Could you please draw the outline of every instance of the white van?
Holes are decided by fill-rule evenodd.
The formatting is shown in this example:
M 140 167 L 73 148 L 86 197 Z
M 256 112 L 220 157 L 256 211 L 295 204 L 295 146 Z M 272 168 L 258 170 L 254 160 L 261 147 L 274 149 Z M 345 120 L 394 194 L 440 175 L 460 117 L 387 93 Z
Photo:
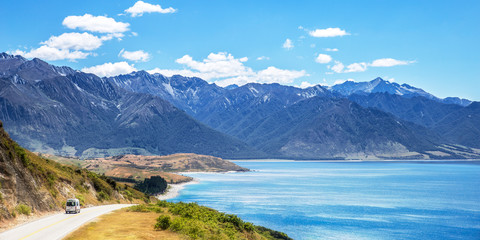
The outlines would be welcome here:
M 67 214 L 70 213 L 80 213 L 80 203 L 78 199 L 68 199 L 66 203 L 66 207 L 65 210 Z

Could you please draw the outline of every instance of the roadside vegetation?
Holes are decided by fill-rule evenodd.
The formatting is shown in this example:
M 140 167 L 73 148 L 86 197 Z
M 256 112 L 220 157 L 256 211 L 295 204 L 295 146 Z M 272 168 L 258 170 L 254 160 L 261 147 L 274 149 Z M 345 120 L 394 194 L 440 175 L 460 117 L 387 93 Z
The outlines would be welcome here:
M 256 226 L 249 222 L 245 222 L 237 216 L 232 214 L 226 214 L 207 207 L 201 206 L 195 203 L 173 203 L 165 201 L 159 201 L 154 204 L 137 205 L 130 207 L 128 211 L 139 212 L 154 212 L 159 214 L 156 224 L 152 227 L 159 231 L 170 231 L 182 234 L 189 239 L 286 239 L 291 239 L 286 234 L 266 228 L 260 226 Z
M 116 182 L 110 178 L 76 166 L 61 164 L 47 158 L 41 157 L 23 148 L 10 138 L 3 128 L 0 121 L 0 223 L 14 219 L 20 215 L 35 215 L 42 212 L 56 211 L 63 209 L 67 198 L 78 197 L 82 206 L 116 203 L 147 203 L 151 200 L 149 196 L 129 185 Z
M 74 195 L 80 200 L 82 205 L 87 205 L 91 204 L 95 205 L 100 203 L 125 199 L 132 202 L 135 199 L 147 202 L 149 201 L 148 196 L 128 185 L 118 183 L 112 179 L 104 175 L 100 175 L 82 168 L 69 165 L 64 165 L 46 158 L 40 157 L 22 148 L 18 144 L 14 143 L 15 152 L 21 159 L 25 167 L 39 180 L 45 183 L 44 185 L 52 196 L 59 201 L 61 207 L 63 207 L 64 198 L 59 191 L 58 184 L 63 183 L 68 184 L 74 188 Z M 114 197 L 118 193 L 124 197 L 122 198 Z M 95 193 L 93 198 L 91 192 Z

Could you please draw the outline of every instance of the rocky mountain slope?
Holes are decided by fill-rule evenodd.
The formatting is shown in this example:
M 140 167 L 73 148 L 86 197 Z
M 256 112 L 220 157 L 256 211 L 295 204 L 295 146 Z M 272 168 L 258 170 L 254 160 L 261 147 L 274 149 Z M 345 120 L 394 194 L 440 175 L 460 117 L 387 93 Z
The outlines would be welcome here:
M 135 202 L 143 201 L 146 196 L 130 187 L 115 182 L 109 179 L 82 169 L 64 165 L 55 162 L 38 156 L 24 149 L 14 142 L 4 130 L 0 121 L 0 222 L 12 219 L 21 214 L 39 213 L 44 212 L 63 209 L 66 199 L 73 197 L 80 199 L 82 205 L 98 204 L 102 202 Z
M 456 110 L 452 112 L 446 116 L 440 121 L 436 123 L 432 128 L 437 132 L 444 138 L 448 140 L 453 144 L 459 144 L 461 145 L 475 148 L 480 149 L 480 102 L 474 102 L 467 107 Z
M 305 99 L 315 96 L 323 96 L 332 97 L 335 95 L 326 89 L 320 86 L 311 87 L 306 89 L 302 89 L 278 84 L 262 84 L 250 83 L 240 87 L 222 88 L 198 78 L 189 78 L 176 75 L 171 77 L 166 77 L 159 74 L 149 74 L 143 71 L 127 74 L 105 79 L 130 91 L 152 94 L 166 99 L 179 108 L 183 109 L 193 117 L 213 128 L 227 134 L 235 136 L 247 126 L 275 112 Z
M 401 119 L 408 121 L 430 128 L 432 127 L 448 115 L 463 108 L 462 106 L 454 104 L 446 104 L 420 96 L 417 96 L 409 98 L 403 97 L 399 95 L 387 93 L 373 93 L 368 95 L 358 94 L 353 94 L 348 97 L 348 99 L 357 103 L 366 108 L 374 108 L 394 115 Z
M 14 139 L 33 151 L 63 155 L 73 155 L 85 157 L 100 156 L 110 156 L 122 154 L 169 154 L 181 152 L 189 152 L 226 157 L 248 157 L 259 153 L 239 140 L 214 130 L 197 121 L 162 98 L 148 94 L 130 92 L 94 75 L 80 72 L 65 67 L 61 68 L 50 65 L 38 59 L 28 60 L 21 57 L 3 54 L 0 60 L 0 118 Z
M 396 118 L 392 115 L 373 109 L 366 109 L 346 99 L 338 99 L 315 97 L 300 102 L 273 114 L 246 128 L 241 134 L 245 138 L 247 143 L 257 146 L 262 150 L 268 153 L 295 158 L 309 158 L 313 159 L 334 157 L 343 158 L 423 158 L 425 151 L 436 150 L 441 141 L 436 135 L 425 128 Z

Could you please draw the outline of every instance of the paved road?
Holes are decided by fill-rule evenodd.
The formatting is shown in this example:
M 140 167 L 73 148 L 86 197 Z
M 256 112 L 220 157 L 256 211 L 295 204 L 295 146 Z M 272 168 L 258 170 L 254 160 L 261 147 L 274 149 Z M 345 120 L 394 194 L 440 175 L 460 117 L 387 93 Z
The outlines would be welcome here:
M 80 214 L 68 214 L 62 213 L 50 216 L 31 222 L 22 225 L 10 230 L 0 233 L 0 240 L 30 240 L 61 239 L 71 232 L 72 232 L 84 224 L 99 216 L 121 208 L 131 206 L 131 204 L 116 204 L 110 205 L 99 206 L 82 209 Z

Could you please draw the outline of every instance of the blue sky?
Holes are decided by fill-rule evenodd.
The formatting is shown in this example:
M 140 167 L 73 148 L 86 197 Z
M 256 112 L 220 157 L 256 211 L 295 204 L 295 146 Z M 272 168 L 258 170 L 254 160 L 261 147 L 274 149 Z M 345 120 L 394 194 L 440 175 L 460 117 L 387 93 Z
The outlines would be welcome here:
M 29 58 L 39 57 L 55 65 L 64 65 L 102 75 L 114 75 L 136 70 L 193 76 L 198 76 L 223 86 L 233 83 L 242 84 L 249 82 L 277 82 L 288 85 L 307 86 L 316 84 L 331 85 L 345 80 L 368 81 L 378 77 L 419 87 L 439 97 L 456 96 L 480 101 L 480 1 L 255 1 L 186 1 L 182 0 L 106 1 L 22 1 L 3 1 L 0 10 L 0 51 L 21 54 Z

